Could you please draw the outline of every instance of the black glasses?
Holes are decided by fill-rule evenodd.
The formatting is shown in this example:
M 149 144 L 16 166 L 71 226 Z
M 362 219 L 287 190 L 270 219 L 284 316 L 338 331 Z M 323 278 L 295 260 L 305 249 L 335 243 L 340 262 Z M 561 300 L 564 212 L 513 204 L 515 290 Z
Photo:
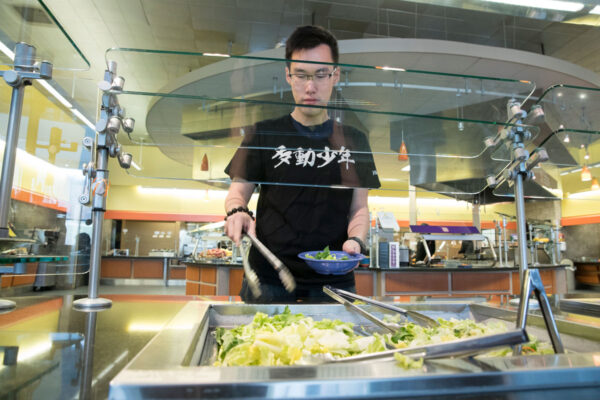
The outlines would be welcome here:
M 315 84 L 323 83 L 327 81 L 332 77 L 336 70 L 335 68 L 330 72 L 318 72 L 314 74 L 300 73 L 292 73 L 288 74 L 293 84 L 298 85 L 302 85 L 306 84 L 309 80 L 313 80 Z

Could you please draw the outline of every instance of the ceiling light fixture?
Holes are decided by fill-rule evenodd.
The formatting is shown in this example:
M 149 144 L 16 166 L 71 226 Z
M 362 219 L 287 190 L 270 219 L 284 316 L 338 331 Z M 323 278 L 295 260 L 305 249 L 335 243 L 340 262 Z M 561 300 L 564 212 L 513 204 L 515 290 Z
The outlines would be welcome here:
M 589 11 L 589 14 L 593 14 L 600 15 L 600 4 L 599 6 L 595 6 L 592 10 Z
M 581 180 L 582 182 L 591 181 L 592 178 L 590 169 L 589 169 L 587 165 L 584 165 L 581 171 Z
M 567 133 L 564 138 L 563 141 L 565 143 L 570 143 L 570 138 L 568 134 L 569 133 Z
M 220 53 L 212 53 L 206 52 L 201 54 L 204 56 L 221 57 L 226 57 L 224 58 L 232 57 L 228 54 Z
M 600 185 L 597 178 L 595 177 L 592 179 L 591 190 L 600 190 Z
M 399 161 L 408 161 L 409 157 L 408 156 L 406 144 L 403 140 L 399 149 L 398 158 Z
M 209 171 L 209 163 L 208 158 L 206 153 L 205 153 L 201 161 L 201 171 Z
M 406 70 L 402 68 L 385 66 L 375 66 L 376 69 L 378 69 L 390 71 L 405 72 Z
M 483 0 L 489 2 L 524 7 L 546 9 L 560 11 L 575 12 L 579 11 L 585 7 L 583 3 L 564 1 L 554 0 Z
M 0 51 L 2 51 L 6 56 L 12 60 L 14 60 L 14 56 L 15 56 L 14 52 L 9 48 L 2 42 L 0 40 Z

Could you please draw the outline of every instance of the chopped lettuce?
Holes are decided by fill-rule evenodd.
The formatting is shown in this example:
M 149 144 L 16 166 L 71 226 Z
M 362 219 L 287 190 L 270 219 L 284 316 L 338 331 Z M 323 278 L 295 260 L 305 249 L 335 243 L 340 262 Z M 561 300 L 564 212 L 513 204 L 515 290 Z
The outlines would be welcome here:
M 331 254 L 330 251 L 329 246 L 326 246 L 323 251 L 319 252 L 316 253 L 315 256 L 308 254 L 304 257 L 311 259 L 322 260 L 331 260 L 336 261 L 345 260 L 349 260 L 349 257 L 345 255 L 339 258 L 337 258 L 335 254 Z
M 420 359 L 416 360 L 410 357 L 400 353 L 396 353 L 395 352 L 394 357 L 396 361 L 396 365 L 404 369 L 420 369 L 423 365 L 423 358 L 418 358 Z
M 310 317 L 306 317 L 301 314 L 293 314 L 287 306 L 283 313 L 270 317 L 263 313 L 256 313 L 251 323 L 230 329 L 216 328 L 215 337 L 219 347 L 215 366 L 242 366 L 259 365 L 263 366 L 305 364 L 313 364 L 315 359 L 325 359 L 345 357 L 381 351 L 386 349 L 383 335 L 363 336 L 355 334 L 352 323 L 326 319 L 315 321 Z
M 492 334 L 507 331 L 502 322 L 478 323 L 470 319 L 460 320 L 452 318 L 448 320 L 438 319 L 439 327 L 424 327 L 404 320 L 400 329 L 393 333 L 380 334 L 376 333 L 366 336 L 356 334 L 353 323 L 327 319 L 316 321 L 299 313 L 294 315 L 287 306 L 282 313 L 272 316 L 258 312 L 249 324 L 241 325 L 231 329 L 217 328 L 214 335 L 218 345 L 218 352 L 214 366 L 256 366 L 303 365 L 314 364 L 316 360 L 327 360 L 384 351 L 388 346 L 394 348 L 404 348 L 439 343 L 458 339 Z M 523 347 L 523 354 L 542 354 L 553 353 L 550 345 L 534 338 Z M 395 356 L 398 366 L 406 369 L 423 367 L 423 359 L 417 360 L 397 353 Z M 503 356 L 512 354 L 510 347 L 486 353 L 487 356 Z M 383 319 L 400 323 L 399 317 L 391 317 Z

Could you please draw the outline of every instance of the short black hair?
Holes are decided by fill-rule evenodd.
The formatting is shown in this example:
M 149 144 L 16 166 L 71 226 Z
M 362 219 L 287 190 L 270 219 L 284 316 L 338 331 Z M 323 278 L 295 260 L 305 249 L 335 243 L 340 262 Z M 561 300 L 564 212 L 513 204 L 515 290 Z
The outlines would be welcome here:
M 322 44 L 328 45 L 331 51 L 331 55 L 334 63 L 337 63 L 339 59 L 339 52 L 337 40 L 329 31 L 319 26 L 307 25 L 297 27 L 289 37 L 286 42 L 285 58 L 289 60 L 291 59 L 293 53 L 298 50 L 312 49 Z M 290 63 L 288 62 L 288 68 Z

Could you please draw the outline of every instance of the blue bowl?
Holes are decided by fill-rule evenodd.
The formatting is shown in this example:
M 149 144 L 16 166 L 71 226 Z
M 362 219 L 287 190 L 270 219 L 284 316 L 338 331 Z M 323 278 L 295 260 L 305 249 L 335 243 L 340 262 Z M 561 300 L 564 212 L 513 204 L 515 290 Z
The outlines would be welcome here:
M 318 260 L 305 257 L 308 255 L 315 257 L 316 253 L 318 253 L 322 250 L 310 251 L 300 253 L 298 257 L 305 261 L 309 266 L 319 274 L 330 275 L 343 275 L 348 273 L 357 267 L 359 263 L 365 256 L 360 254 L 351 255 L 342 251 L 331 251 L 329 252 L 337 257 L 335 258 L 341 258 L 346 255 L 349 259 L 347 260 Z

